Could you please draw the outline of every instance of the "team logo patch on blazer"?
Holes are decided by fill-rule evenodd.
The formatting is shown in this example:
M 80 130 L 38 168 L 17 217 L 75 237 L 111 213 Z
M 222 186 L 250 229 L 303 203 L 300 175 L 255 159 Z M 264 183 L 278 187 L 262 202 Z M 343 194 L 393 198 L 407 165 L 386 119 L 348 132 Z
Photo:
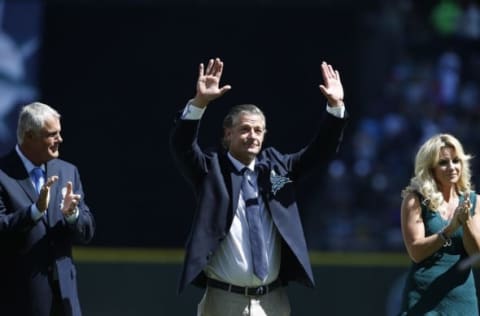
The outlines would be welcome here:
M 275 195 L 277 191 L 281 189 L 286 183 L 293 182 L 288 177 L 284 177 L 276 174 L 274 170 L 271 170 L 270 177 L 270 181 L 272 185 L 272 191 L 273 195 Z

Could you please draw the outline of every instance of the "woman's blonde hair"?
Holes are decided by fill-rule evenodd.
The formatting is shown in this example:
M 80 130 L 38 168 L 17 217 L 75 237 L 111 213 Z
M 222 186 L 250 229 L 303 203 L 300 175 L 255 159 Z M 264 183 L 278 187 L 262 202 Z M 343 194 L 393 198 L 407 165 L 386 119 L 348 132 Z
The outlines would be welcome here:
M 402 197 L 405 197 L 408 193 L 416 191 L 420 193 L 424 199 L 423 203 L 432 210 L 436 210 L 440 206 L 444 199 L 442 194 L 439 190 L 433 174 L 433 169 L 438 164 L 441 149 L 447 147 L 452 148 L 455 152 L 462 165 L 461 173 L 456 188 L 459 193 L 465 195 L 469 193 L 472 189 L 471 180 L 470 160 L 472 156 L 465 153 L 463 147 L 457 138 L 449 134 L 437 134 L 426 141 L 420 148 L 416 154 L 414 176 L 411 178 L 410 183 L 402 192 Z

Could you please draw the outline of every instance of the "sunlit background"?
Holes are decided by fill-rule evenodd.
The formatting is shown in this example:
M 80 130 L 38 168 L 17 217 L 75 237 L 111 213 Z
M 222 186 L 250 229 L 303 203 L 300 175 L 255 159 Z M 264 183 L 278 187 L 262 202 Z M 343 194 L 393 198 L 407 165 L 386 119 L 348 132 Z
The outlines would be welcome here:
M 412 175 L 414 154 L 424 140 L 435 133 L 446 132 L 455 134 L 474 157 L 479 154 L 480 128 L 480 9 L 478 1 L 417 1 L 399 0 L 379 1 L 247 0 L 243 1 L 197 0 L 123 0 L 119 1 L 81 0 L 7 0 L 0 3 L 0 154 L 8 152 L 15 144 L 16 116 L 21 105 L 36 100 L 49 104 L 61 112 L 64 142 L 60 155 L 79 167 L 87 200 L 97 219 L 97 232 L 91 246 L 77 249 L 81 301 L 85 315 L 193 315 L 201 290 L 190 289 L 179 298 L 175 293 L 183 246 L 194 210 L 193 194 L 174 166 L 168 151 L 168 135 L 174 116 L 194 94 L 198 63 L 220 56 L 225 62 L 223 82 L 234 87 L 230 92 L 210 106 L 202 124 L 200 143 L 205 147 L 218 145 L 221 134 L 221 121 L 230 106 L 240 103 L 255 103 L 266 112 L 268 131 L 266 146 L 274 146 L 285 152 L 298 150 L 308 142 L 325 107 L 325 101 L 317 87 L 321 83 L 320 64 L 324 59 L 339 69 L 346 92 L 345 102 L 351 117 L 340 153 L 326 170 L 319 170 L 301 184 L 299 195 L 307 240 L 311 250 L 317 284 L 316 290 L 291 287 L 293 315 L 395 315 L 404 273 L 408 266 L 399 223 L 400 194 Z M 479 184 L 480 158 L 473 158 L 473 184 Z

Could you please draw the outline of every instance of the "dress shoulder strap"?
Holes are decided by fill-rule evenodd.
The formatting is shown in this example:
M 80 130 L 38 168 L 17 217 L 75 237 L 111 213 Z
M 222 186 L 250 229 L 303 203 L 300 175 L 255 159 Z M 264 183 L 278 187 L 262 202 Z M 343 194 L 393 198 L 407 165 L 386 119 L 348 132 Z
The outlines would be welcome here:
M 469 198 L 471 202 L 472 206 L 470 211 L 472 216 L 475 214 L 476 203 L 477 199 L 477 195 L 475 191 L 471 191 L 470 193 L 470 197 Z
M 415 194 L 419 201 L 421 208 L 422 218 L 425 218 L 426 213 L 429 209 L 426 204 L 426 200 L 423 195 L 419 192 L 417 191 L 413 191 L 414 195 Z

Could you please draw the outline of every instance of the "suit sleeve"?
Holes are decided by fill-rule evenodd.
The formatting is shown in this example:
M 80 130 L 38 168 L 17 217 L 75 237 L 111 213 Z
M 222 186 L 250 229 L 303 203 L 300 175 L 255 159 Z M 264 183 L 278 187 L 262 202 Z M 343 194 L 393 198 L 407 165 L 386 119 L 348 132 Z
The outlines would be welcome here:
M 6 201 L 8 198 L 5 188 L 0 184 L 0 233 L 8 233 L 25 232 L 31 229 L 35 225 L 35 221 L 32 219 L 31 212 L 31 205 L 26 206 L 19 210 L 15 212 L 7 213 L 7 209 L 8 207 Z
M 200 120 L 182 120 L 179 115 L 175 121 L 175 124 L 171 132 L 170 139 L 170 149 L 174 160 L 185 178 L 193 185 L 195 185 L 195 179 L 200 179 L 207 169 L 205 156 L 199 146 L 197 141 L 198 139 L 198 133 L 200 122 Z
M 297 179 L 309 174 L 315 169 L 325 167 L 339 151 L 340 145 L 343 139 L 343 132 L 348 120 L 348 115 L 346 114 L 345 118 L 339 118 L 325 112 L 319 125 L 319 129 L 316 135 L 308 145 L 298 152 L 293 154 L 287 155 L 287 161 L 289 170 L 291 170 L 291 176 Z
M 92 239 L 95 231 L 95 221 L 93 216 L 87 204 L 86 205 L 83 189 L 78 170 L 75 167 L 74 174 L 74 192 L 81 195 L 82 197 L 78 206 L 79 212 L 78 218 L 75 222 L 71 224 L 67 224 L 71 230 L 74 235 L 74 240 L 77 242 L 86 244 Z

